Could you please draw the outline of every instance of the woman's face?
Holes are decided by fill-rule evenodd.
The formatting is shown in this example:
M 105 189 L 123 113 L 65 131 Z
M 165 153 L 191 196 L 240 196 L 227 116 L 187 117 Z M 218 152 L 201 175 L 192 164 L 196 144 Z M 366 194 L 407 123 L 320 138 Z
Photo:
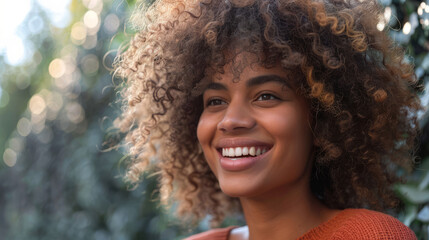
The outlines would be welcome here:
M 306 102 L 303 97 L 297 95 L 291 83 L 288 79 L 288 74 L 279 67 L 267 69 L 258 65 L 247 66 L 241 73 L 238 82 L 232 82 L 233 76 L 229 65 L 225 65 L 225 72 L 208 86 L 203 95 L 204 103 L 204 109 L 198 124 L 197 135 L 207 161 L 211 169 L 218 179 L 222 191 L 228 195 L 236 197 L 254 197 L 272 191 L 285 190 L 298 185 L 308 187 L 308 184 L 298 184 L 302 183 L 308 183 L 311 165 L 309 159 L 312 146 L 312 138 L 309 121 L 309 110 Z

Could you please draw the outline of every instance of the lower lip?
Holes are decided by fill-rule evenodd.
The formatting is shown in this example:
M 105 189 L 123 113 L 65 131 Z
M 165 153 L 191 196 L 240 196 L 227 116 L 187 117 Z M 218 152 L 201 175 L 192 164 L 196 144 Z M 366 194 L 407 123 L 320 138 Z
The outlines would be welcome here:
M 243 171 L 252 167 L 255 163 L 263 158 L 269 151 L 255 157 L 249 157 L 239 158 L 235 160 L 230 159 L 232 158 L 224 157 L 219 153 L 220 157 L 220 164 L 222 168 L 223 169 L 227 171 Z

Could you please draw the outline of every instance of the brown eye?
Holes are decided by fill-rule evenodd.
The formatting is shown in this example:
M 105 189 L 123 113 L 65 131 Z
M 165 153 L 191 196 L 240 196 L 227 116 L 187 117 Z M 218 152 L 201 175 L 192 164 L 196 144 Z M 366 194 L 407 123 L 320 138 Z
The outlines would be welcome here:
M 271 100 L 275 100 L 279 99 L 279 98 L 271 94 L 270 94 L 264 93 L 266 94 L 262 94 L 255 100 L 260 101 Z
M 226 104 L 226 102 L 220 99 L 212 99 L 207 102 L 207 106 L 214 106 Z

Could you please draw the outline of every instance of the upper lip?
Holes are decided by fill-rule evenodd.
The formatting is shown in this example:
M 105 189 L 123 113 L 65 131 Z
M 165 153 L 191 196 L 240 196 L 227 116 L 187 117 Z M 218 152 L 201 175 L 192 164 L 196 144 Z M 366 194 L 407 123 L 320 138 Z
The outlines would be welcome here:
M 254 139 L 244 138 L 223 138 L 225 139 L 220 139 L 215 146 L 217 149 L 222 148 L 228 148 L 241 147 L 262 146 L 266 146 L 270 148 L 272 147 L 272 144 L 260 141 Z

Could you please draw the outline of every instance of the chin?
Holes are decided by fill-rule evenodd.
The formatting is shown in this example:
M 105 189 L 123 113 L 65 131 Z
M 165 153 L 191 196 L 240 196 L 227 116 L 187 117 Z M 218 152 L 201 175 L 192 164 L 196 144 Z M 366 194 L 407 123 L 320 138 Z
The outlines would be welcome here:
M 262 193 L 262 189 L 255 186 L 251 186 L 247 183 L 244 187 L 243 185 L 243 181 L 242 181 L 235 183 L 232 181 L 224 180 L 227 182 L 223 183 L 220 180 L 220 187 L 223 193 L 231 197 L 243 198 L 248 197 L 253 197 L 258 195 Z M 244 181 L 248 183 L 250 181 Z

